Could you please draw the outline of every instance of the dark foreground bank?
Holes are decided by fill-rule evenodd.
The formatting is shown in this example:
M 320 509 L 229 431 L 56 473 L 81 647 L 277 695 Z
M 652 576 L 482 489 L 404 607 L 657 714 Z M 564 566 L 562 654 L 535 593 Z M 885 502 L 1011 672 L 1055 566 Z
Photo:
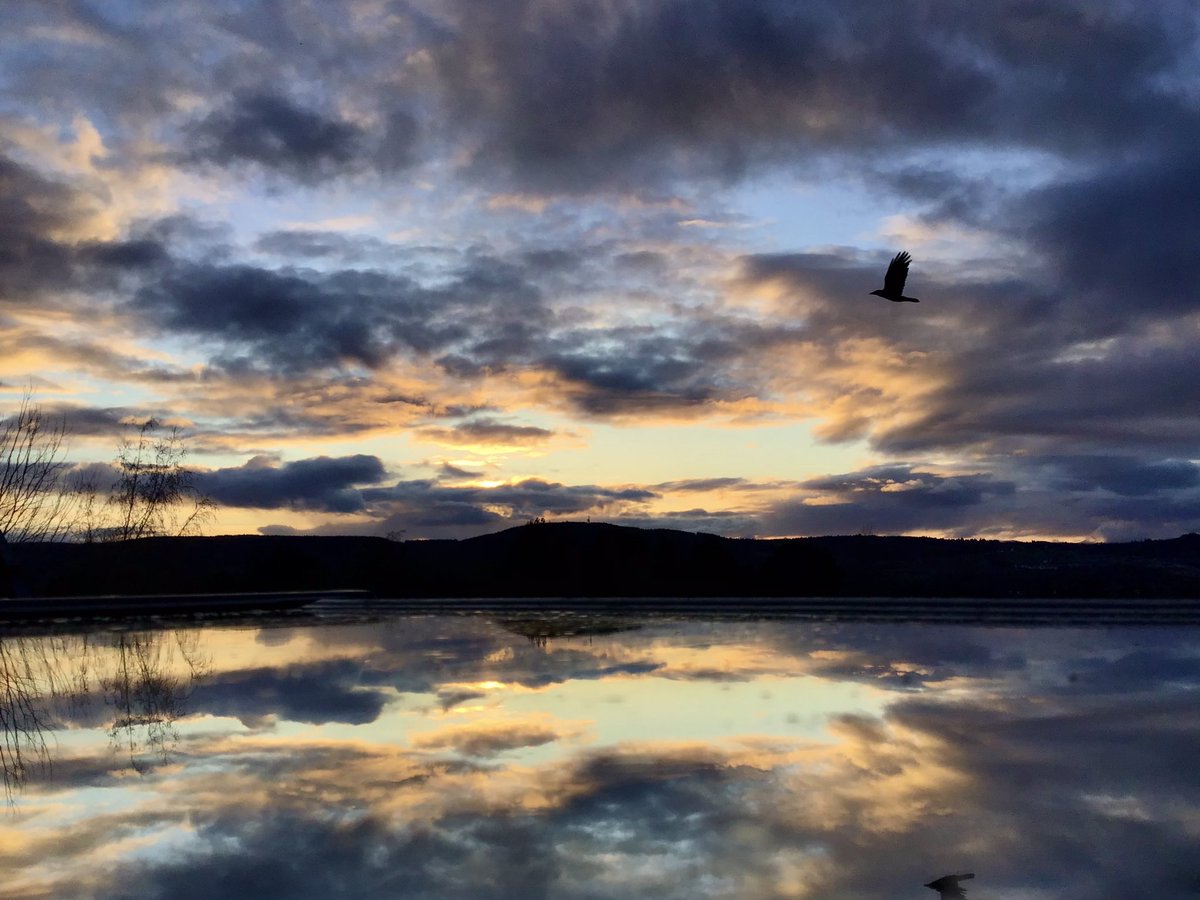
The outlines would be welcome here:
M 851 536 L 762 541 L 597 524 L 561 523 L 527 525 L 468 540 L 395 542 L 379 538 L 266 536 L 149 539 L 109 544 L 9 544 L 0 578 L 0 596 L 53 596 L 310 591 L 353 588 L 392 598 L 492 597 L 892 597 L 1177 598 L 1200 599 L 1200 535 L 1190 534 L 1175 539 L 1116 544 L 939 540 L 926 538 Z

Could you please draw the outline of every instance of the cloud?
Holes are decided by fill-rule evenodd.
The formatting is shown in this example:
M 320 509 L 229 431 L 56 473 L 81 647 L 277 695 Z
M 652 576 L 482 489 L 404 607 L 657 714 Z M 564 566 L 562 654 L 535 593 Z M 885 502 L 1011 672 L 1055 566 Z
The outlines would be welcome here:
M 952 128 L 948 108 L 968 119 L 991 95 L 989 80 L 978 68 L 925 39 L 915 22 L 863 6 L 841 12 L 859 39 L 853 45 L 839 39 L 834 11 L 822 5 L 801 9 L 769 2 L 730 8 L 721 4 L 666 2 L 588 10 L 575 3 L 554 9 L 521 0 L 511 0 L 482 15 L 460 15 L 451 39 L 433 50 L 438 75 L 452 114 L 481 130 L 477 163 L 506 168 L 527 185 L 550 190 L 583 190 L 600 184 L 641 185 L 680 173 L 725 178 L 740 176 L 754 162 L 782 154 L 784 140 L 818 148 L 863 141 L 866 132 L 921 124 L 927 133 Z M 902 84 L 889 83 L 868 61 L 877 55 L 908 59 Z M 930 104 L 932 83 L 953 85 L 954 101 Z M 891 102 L 897 92 L 907 97 L 904 105 Z
M 255 250 L 288 259 L 316 260 L 328 257 L 344 263 L 355 263 L 382 258 L 386 255 L 394 255 L 398 249 L 377 238 L 360 235 L 353 235 L 313 228 L 278 230 L 261 235 L 254 243 Z
M 49 179 L 10 158 L 0 155 L 0 300 L 6 300 L 63 285 L 67 281 L 72 255 L 70 248 L 55 237 L 56 233 L 69 227 L 77 214 L 77 197 L 69 186 Z
M 237 717 L 249 726 L 276 717 L 289 721 L 319 724 L 333 722 L 360 725 L 376 721 L 385 706 L 386 696 L 380 691 L 359 686 L 362 666 L 349 661 L 329 661 L 319 663 L 293 666 L 283 669 L 249 669 L 207 678 L 193 688 L 187 704 L 191 712 Z
M 1186 89 L 1195 25 L 1181 4 L 1166 1 L 1136 6 L 1038 0 L 936 11 L 824 0 L 801 8 L 772 0 L 729 6 L 715 1 L 645 0 L 596 9 L 580 0 L 554 6 L 532 0 L 503 0 L 482 11 L 468 3 L 398 7 L 385 14 L 345 15 L 338 25 L 278 7 L 183 4 L 145 21 L 127 22 L 69 7 L 24 7 L 12 27 L 34 51 L 12 59 L 14 88 L 33 102 L 52 107 L 54 99 L 72 95 L 140 122 L 152 117 L 178 123 L 186 158 L 258 166 L 311 183 L 348 168 L 388 175 L 420 158 L 414 148 L 428 131 L 443 158 L 467 159 L 482 178 L 505 176 L 529 189 L 580 193 L 603 187 L 641 189 L 697 178 L 730 179 L 799 160 L 878 157 L 881 144 L 899 152 L 936 145 L 1037 147 L 1086 159 L 1100 146 L 1124 152 L 1191 130 L 1197 119 Z M 197 116 L 179 97 L 233 97 Z M 203 51 L 209 64 L 202 72 L 183 63 Z M 905 59 L 902 71 L 877 65 L 885 59 Z
M 366 508 L 362 487 L 379 484 L 386 476 L 385 464 L 376 456 L 358 454 L 339 458 L 321 457 L 299 460 L 280 464 L 267 457 L 257 456 L 241 466 L 195 473 L 195 485 L 200 492 L 220 505 L 269 509 L 292 508 L 342 513 L 359 512 Z
M 1010 483 L 996 482 L 988 476 L 971 475 L 961 476 L 942 476 L 899 465 L 876 467 L 847 475 L 827 476 L 802 482 L 801 487 L 844 500 L 859 494 L 878 499 L 890 494 L 906 494 L 906 502 L 933 507 L 956 507 L 976 505 L 988 494 L 1011 493 L 1015 487 Z
M 964 526 L 968 529 L 980 519 L 996 522 L 1004 520 L 1003 510 L 997 509 L 996 501 L 1014 495 L 1015 484 L 986 474 L 958 475 L 940 475 L 905 465 L 891 465 L 865 469 L 858 472 L 809 480 L 800 486 L 809 495 L 801 501 L 782 501 L 763 517 L 767 533 L 814 534 L 853 534 L 865 531 L 891 533 L 925 529 L 953 530 Z
M 1031 242 L 1047 251 L 1065 292 L 1068 308 L 1097 337 L 1126 333 L 1139 321 L 1190 316 L 1195 311 L 1194 295 L 1187 287 L 1187 274 L 1195 269 L 1192 251 L 1200 231 L 1200 212 L 1186 200 L 1186 190 L 1200 178 L 1200 163 L 1184 146 L 1191 146 L 1188 137 L 1180 136 L 1179 143 L 1130 161 L 1116 161 L 1079 178 L 1053 184 L 1014 203 L 1011 210 L 1029 221 Z M 1191 127 L 1190 137 L 1200 136 L 1199 122 Z
M 735 178 L 760 165 L 850 151 L 869 158 L 884 140 L 893 151 L 945 143 L 1023 146 L 1087 154 L 1096 144 L 1130 146 L 1197 121 L 1179 81 L 1189 62 L 1191 24 L 1176 30 L 1169 4 L 1127 7 L 1032 2 L 925 12 L 864 2 L 793 5 L 768 1 L 731 7 L 717 2 L 685 3 L 674 0 L 616 5 L 599 11 L 577 2 L 551 7 L 525 0 L 508 0 L 482 13 L 458 9 L 447 38 L 430 49 L 450 114 L 477 136 L 476 166 L 506 170 L 526 186 L 550 191 L 638 185 L 687 177 Z M 885 59 L 904 59 L 902 70 L 878 65 Z M 1105 59 L 1102 78 L 1095 69 L 1096 59 Z
M 542 444 L 554 436 L 554 431 L 534 426 L 522 426 L 505 423 L 492 418 L 482 417 L 457 424 L 451 428 L 426 428 L 419 430 L 418 434 L 422 437 L 439 443 L 455 446 L 492 445 L 517 446 L 530 446 Z
M 695 479 L 689 479 L 659 483 L 653 486 L 653 489 L 669 493 L 680 492 L 705 492 L 726 489 L 749 489 L 754 487 L 741 478 L 731 477 L 716 477 L 718 478 Z
M 1014 459 L 986 457 L 971 472 L 937 471 L 916 463 L 887 464 L 848 473 L 774 485 L 764 497 L 753 496 L 762 487 L 736 478 L 703 479 L 646 486 L 571 485 L 534 478 L 495 485 L 461 483 L 470 473 L 455 470 L 436 479 L 410 479 L 389 483 L 382 462 L 377 457 L 361 455 L 337 458 L 320 457 L 283 464 L 258 456 L 241 466 L 198 473 L 197 487 L 220 505 L 362 514 L 359 525 L 318 526 L 315 533 L 405 533 L 409 538 L 469 536 L 493 531 L 536 517 L 598 516 L 626 525 L 740 536 L 881 533 L 932 533 L 952 536 L 1073 534 L 1127 541 L 1148 535 L 1170 537 L 1193 528 L 1200 514 L 1200 476 L 1192 463 L 1178 460 L 1147 462 L 1134 457 L 1038 456 Z M 677 493 L 735 490 L 747 494 L 746 503 L 730 509 L 689 508 L 649 510 L 649 504 Z M 294 529 L 270 526 L 263 533 L 295 533 Z M 1073 532 L 1083 521 L 1087 530 Z
M 1036 462 L 1052 471 L 1056 477 L 1055 486 L 1066 490 L 1079 491 L 1105 490 L 1121 496 L 1143 496 L 1190 488 L 1200 487 L 1200 466 L 1185 460 L 1147 460 L 1129 456 L 1079 456 L 1057 457 L 1040 457 Z
M 212 112 L 186 129 L 186 141 L 190 146 L 185 158 L 190 163 L 206 163 L 223 167 L 250 164 L 303 182 L 314 183 L 348 170 L 361 153 L 362 131 L 351 123 L 326 116 L 298 104 L 286 96 L 268 93 L 238 95 L 226 106 Z
M 555 728 L 531 723 L 497 723 L 493 725 L 469 725 L 452 727 L 429 733 L 418 734 L 412 737 L 412 745 L 418 749 L 437 750 L 449 749 L 461 754 L 474 757 L 491 757 L 506 751 L 539 746 L 559 740 L 562 736 Z
M 971 473 L 933 472 L 911 463 L 871 467 L 851 473 L 808 480 L 800 484 L 801 498 L 773 501 L 758 519 L 758 527 L 768 534 L 930 533 L 961 537 L 988 536 L 1002 537 L 1064 534 L 1112 540 L 1132 540 L 1152 536 L 1166 538 L 1191 530 L 1200 515 L 1200 492 L 1193 464 L 1179 461 L 1137 461 L 1132 458 L 1032 456 L 1015 458 L 983 457 Z
M 402 342 L 420 349 L 434 347 L 462 333 L 461 326 L 437 324 L 429 297 L 407 279 L 375 272 L 344 271 L 331 276 L 292 270 L 271 270 L 248 266 L 184 266 L 167 278 L 142 288 L 133 306 L 162 329 L 217 339 L 232 348 L 246 348 L 253 352 L 252 360 L 295 375 L 317 368 L 355 363 L 373 368 L 383 365 Z

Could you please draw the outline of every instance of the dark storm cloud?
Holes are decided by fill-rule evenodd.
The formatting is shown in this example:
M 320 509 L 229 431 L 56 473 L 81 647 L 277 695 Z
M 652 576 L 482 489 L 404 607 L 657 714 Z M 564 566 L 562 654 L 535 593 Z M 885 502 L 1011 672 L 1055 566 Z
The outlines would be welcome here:
M 1040 457 L 1036 462 L 1051 472 L 1055 487 L 1076 491 L 1085 491 L 1101 489 L 1123 496 L 1142 496 L 1200 486 L 1200 466 L 1185 460 L 1150 460 L 1127 456 L 1088 456 L 1054 457 Z
M 689 175 L 739 176 L 757 162 L 849 150 L 871 155 L 884 139 L 893 150 L 940 142 L 1037 147 L 1088 154 L 1100 146 L 1137 146 L 1196 124 L 1198 117 L 1184 90 L 1172 90 L 1171 77 L 1188 70 L 1195 22 L 1182 5 L 1096 6 L 1082 3 L 1012 2 L 997 5 L 931 8 L 869 2 L 796 4 L 768 1 L 746 4 L 668 0 L 595 7 L 579 2 L 550 6 L 523 0 L 508 0 L 485 9 L 462 6 L 452 32 L 430 48 L 451 114 L 478 131 L 481 143 L 477 164 L 504 167 L 533 187 L 573 190 L 604 184 L 637 184 Z
M 83 261 L 90 262 L 98 266 L 119 269 L 140 270 L 150 268 L 167 263 L 170 257 L 167 248 L 158 241 L 146 239 L 135 239 L 103 243 L 90 243 L 80 247 L 80 256 Z
M 587 413 L 601 416 L 702 406 L 720 395 L 707 362 L 693 356 L 690 348 L 669 340 L 643 335 L 633 344 L 622 344 L 619 351 L 601 354 L 584 347 L 574 352 L 553 354 L 544 361 L 562 381 L 574 404 Z
M 19 296 L 64 285 L 68 281 L 72 256 L 71 249 L 52 236 L 53 232 L 72 224 L 78 212 L 76 194 L 69 186 L 46 178 L 34 170 L 0 154 L 0 300 L 10 300 Z
M 987 474 L 947 476 L 930 473 L 908 465 L 891 465 L 870 468 L 854 473 L 810 480 L 801 484 L 815 502 L 808 503 L 792 501 L 781 503 L 763 517 L 769 533 L 812 534 L 848 534 L 879 531 L 884 533 L 926 529 L 974 528 L 979 522 L 1003 520 L 996 502 L 1015 494 L 1014 483 Z
M 242 466 L 195 473 L 195 485 L 202 493 L 220 505 L 272 509 L 284 508 L 318 510 L 343 513 L 362 511 L 366 506 L 361 488 L 365 485 L 376 485 L 384 479 L 386 471 L 378 457 L 360 454 L 341 458 L 319 457 L 278 464 L 266 457 L 256 457 Z
M 91 435 L 113 436 L 123 434 L 132 422 L 143 422 L 149 417 L 146 412 L 122 407 L 82 407 L 53 404 L 40 404 L 42 413 L 50 421 L 62 421 L 66 434 L 75 435 Z
M 1069 288 L 1068 299 L 1088 321 L 1098 336 L 1126 331 L 1134 322 L 1194 313 L 1197 304 L 1194 283 L 1196 248 L 1200 238 L 1200 208 L 1190 200 L 1196 184 L 1200 182 L 1200 163 L 1192 149 L 1200 136 L 1200 126 L 1165 157 L 1157 152 L 1133 162 L 1120 162 L 1081 179 L 1053 185 L 1014 204 L 1016 212 L 1024 213 L 1032 227 L 1031 241 L 1046 247 L 1063 286 Z
M 433 272 L 420 260 L 398 270 L 343 268 L 330 271 L 215 263 L 174 263 L 143 283 L 129 306 L 162 331 L 196 334 L 211 343 L 214 365 L 230 374 L 260 369 L 294 377 L 324 368 L 358 366 L 379 369 L 398 357 L 433 355 L 433 363 L 453 378 L 468 380 L 515 371 L 543 371 L 554 378 L 559 403 L 594 417 L 627 416 L 666 411 L 697 412 L 715 401 L 737 401 L 754 395 L 759 377 L 744 357 L 790 340 L 791 330 L 701 314 L 688 321 L 678 317 L 658 328 L 615 324 L 606 327 L 578 328 L 579 315 L 559 316 L 558 306 L 574 297 L 572 286 L 560 284 L 565 272 L 576 272 L 576 259 L 555 252 L 515 254 L 512 259 L 471 251 Z M 326 236 L 272 234 L 265 239 L 273 252 L 301 249 L 311 237 L 319 254 L 354 252 L 359 242 Z M 477 438 L 494 425 L 481 421 L 454 430 L 465 438 Z M 540 433 L 511 431 L 509 437 L 539 438 Z
M 483 123 L 482 161 L 511 168 L 526 182 L 549 188 L 582 188 L 599 182 L 638 183 L 683 171 L 727 177 L 741 175 L 752 160 L 782 149 L 781 142 L 801 140 L 810 146 L 862 141 L 865 131 L 917 125 L 928 135 L 954 123 L 949 108 L 969 118 L 991 95 L 991 83 L 976 67 L 922 36 L 922 25 L 887 7 L 841 6 L 836 16 L 831 8 L 767 2 L 737 5 L 669 2 L 619 5 L 600 10 L 576 2 L 553 8 L 520 0 L 462 13 L 454 39 L 434 49 L 439 75 L 458 115 Z M 907 64 L 888 78 L 868 61 L 883 55 L 906 59 Z M 931 104 L 935 82 L 954 95 Z M 850 97 L 862 119 L 851 123 L 844 114 Z M 858 39 L 848 42 L 837 23 L 844 16 L 844 27 Z
M 868 406 L 879 388 L 843 389 L 844 396 L 865 401 L 859 418 L 831 423 L 826 433 L 835 439 L 870 435 L 876 448 L 897 454 L 1043 443 L 1053 453 L 1083 446 L 1098 453 L 1114 444 L 1148 453 L 1136 466 L 1162 467 L 1162 456 L 1192 456 L 1198 439 L 1185 324 L 1177 341 L 1149 337 L 1162 322 L 1191 314 L 1194 257 L 1200 226 L 1189 188 L 1199 178 L 1192 153 L 1200 118 L 1186 88 L 1197 21 L 1176 3 L 1124 7 L 1028 2 L 927 12 L 862 4 L 803 9 L 767 3 L 730 10 L 712 5 L 643 4 L 592 15 L 585 34 L 579 8 L 553 11 L 518 1 L 502 13 L 526 24 L 519 37 L 466 14 L 442 52 L 440 73 L 459 107 L 484 125 L 479 163 L 505 165 L 534 187 L 576 190 L 608 181 L 647 184 L 676 172 L 731 175 L 776 151 L 784 135 L 794 158 L 872 148 L 884 134 L 891 149 L 919 150 L 950 140 L 986 148 L 1043 151 L 1047 176 L 1061 171 L 1050 154 L 1082 163 L 1076 174 L 1028 193 L 980 175 L 931 165 L 894 168 L 890 186 L 935 203 L 926 220 L 992 228 L 1032 247 L 1032 265 L 1008 278 L 920 272 L 940 300 L 937 326 L 897 322 L 874 307 L 857 314 L 828 304 L 809 312 L 806 342 L 820 355 L 838 356 L 841 342 L 870 335 L 905 353 L 925 353 L 937 386 L 922 396 L 919 414 L 893 418 Z M 614 414 L 626 403 L 652 410 L 663 386 L 677 409 L 721 397 L 718 381 L 683 347 L 658 343 L 612 359 L 582 351 L 549 358 L 565 384 L 588 387 L 577 406 L 593 414 Z M 828 297 L 857 296 L 863 285 L 874 286 L 882 266 L 862 267 L 833 253 L 827 260 L 758 257 L 754 276 L 764 280 L 796 263 L 806 285 Z M 893 503 L 915 522 L 919 503 L 950 504 L 950 495 L 918 491 Z M 1062 483 L 1080 485 L 1098 474 L 1080 459 L 1082 471 Z M 900 76 L 876 60 L 915 60 Z M 997 480 L 1029 475 L 1014 461 Z M 1171 508 L 1185 516 L 1191 502 L 1180 497 Z M 1118 343 L 1109 349 L 1086 344 L 1111 338 Z M 729 96 L 754 99 L 732 108 Z M 953 83 L 951 102 L 939 92 Z M 1145 511 L 1127 506 L 1131 520 Z
M 589 416 L 614 417 L 660 413 L 698 413 L 717 402 L 734 402 L 756 396 L 764 389 L 762 370 L 752 362 L 753 356 L 789 344 L 796 336 L 788 325 L 764 325 L 750 321 L 696 312 L 689 317 L 657 327 L 621 326 L 585 331 L 565 331 L 544 345 L 535 363 L 556 375 L 565 398 L 575 409 Z
M 875 440 L 879 448 L 898 453 L 990 443 L 998 447 L 1018 440 L 1043 439 L 1050 447 L 1106 450 L 1115 445 L 1150 453 L 1188 455 L 1200 437 L 1200 424 L 1187 414 L 1200 400 L 1200 387 L 1189 376 L 1191 351 L 1183 339 L 1141 346 L 1137 340 L 1122 341 L 1102 358 L 1064 359 L 1073 349 L 1073 342 L 1028 355 L 1016 347 L 1006 356 L 1007 343 L 1000 337 L 990 357 L 984 347 L 970 348 L 948 362 L 962 377 L 930 393 L 925 411 L 908 422 L 884 428 Z
M 363 135 L 356 126 L 300 106 L 286 96 L 261 93 L 238 96 L 226 107 L 213 112 L 187 130 L 188 161 L 225 166 L 251 163 L 305 182 L 317 182 L 348 167 L 358 154 Z
M 71 95 L 130 117 L 168 119 L 182 125 L 181 157 L 223 164 L 259 166 L 309 182 L 348 170 L 388 174 L 419 159 L 416 146 L 426 129 L 436 135 L 444 159 L 470 150 L 480 177 L 509 176 L 534 189 L 581 191 L 610 185 L 641 190 L 698 177 L 735 178 L 765 163 L 789 165 L 835 154 L 858 170 L 864 158 L 933 145 L 1033 147 L 1088 159 L 1100 153 L 1135 151 L 1175 135 L 1194 134 L 1198 117 L 1184 80 L 1192 65 L 1196 22 L 1185 0 L 1132 4 L 1021 0 L 962 6 L 827 0 L 800 6 L 780 0 L 727 4 L 714 0 L 646 0 L 605 5 L 508 0 L 482 5 L 459 1 L 424 9 L 418 4 L 392 5 L 386 15 L 332 7 L 328 17 L 276 3 L 179 5 L 153 17 L 83 14 L 72 5 L 21 4 L 12 24 L 24 51 L 12 54 L 14 92 L 52 108 Z M 198 116 L 181 110 L 180 95 L 234 98 Z M 355 109 L 353 122 L 330 110 Z
M 170 265 L 171 241 L 192 246 L 200 236 L 213 237 L 201 225 L 181 216 L 139 223 L 124 237 L 109 241 L 93 240 L 74 241 L 62 235 L 87 226 L 97 202 L 79 183 L 48 177 L 0 152 L 0 302 L 37 304 L 38 308 L 77 306 L 72 291 L 86 296 L 81 302 L 96 310 L 106 307 L 108 295 L 126 286 L 156 277 Z M 89 365 L 132 374 L 140 366 L 148 371 L 154 367 L 120 355 L 101 342 L 72 341 L 50 333 L 19 333 L 26 348 L 40 346 Z
M 328 274 L 293 269 L 275 270 L 243 265 L 212 266 L 184 264 L 169 275 L 142 288 L 133 305 L 163 330 L 192 333 L 253 352 L 254 360 L 293 374 L 314 368 L 354 363 L 376 369 L 404 348 L 424 353 L 468 336 L 465 328 L 452 313 L 464 306 L 482 307 L 507 297 L 484 297 L 470 281 L 474 273 L 464 270 L 461 282 L 441 291 L 427 290 L 404 276 L 376 271 L 343 270 Z
M 1110 540 L 1173 537 L 1200 526 L 1200 477 L 1192 464 L 1175 460 L 1145 461 L 1134 458 L 1076 457 L 1031 454 L 1018 457 L 981 457 L 977 461 L 978 474 L 961 475 L 929 473 L 916 464 L 879 466 L 848 474 L 811 480 L 800 484 L 808 498 L 774 503 L 758 520 L 759 529 L 766 534 L 841 534 L 940 531 L 964 538 L 984 534 L 1086 534 Z
M 977 505 L 986 495 L 1011 493 L 1015 487 L 1012 483 L 998 482 L 987 475 L 943 476 L 915 470 L 910 466 L 895 465 L 876 467 L 846 475 L 829 476 L 801 482 L 801 487 L 836 497 L 847 498 L 857 495 L 878 498 L 888 494 L 902 493 L 912 495 L 905 498 L 906 505 L 933 507 L 956 507 Z

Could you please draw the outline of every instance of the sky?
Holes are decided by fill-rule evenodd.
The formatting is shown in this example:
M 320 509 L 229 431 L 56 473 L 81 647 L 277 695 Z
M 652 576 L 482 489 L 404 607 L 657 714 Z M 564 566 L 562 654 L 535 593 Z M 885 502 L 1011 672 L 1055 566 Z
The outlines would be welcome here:
M 1190 0 L 1089 0 L 722 2 L 715 0 L 262 0 L 159 3 L 7 0 L 0 44 L 0 414 L 13 411 L 25 390 L 67 425 L 73 465 L 111 460 L 123 428 L 151 416 L 184 429 L 198 485 L 217 505 L 207 531 L 468 537 L 545 516 L 760 537 L 860 533 L 1113 541 L 1200 531 L 1200 381 L 1194 375 L 1200 316 L 1195 270 L 1200 245 L 1200 13 Z M 899 249 L 914 256 L 904 305 L 869 296 Z

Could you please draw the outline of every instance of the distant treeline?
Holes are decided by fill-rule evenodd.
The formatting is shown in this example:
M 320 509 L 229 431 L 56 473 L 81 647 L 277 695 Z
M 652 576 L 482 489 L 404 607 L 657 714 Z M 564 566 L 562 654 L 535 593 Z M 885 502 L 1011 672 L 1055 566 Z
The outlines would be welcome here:
M 929 538 L 850 536 L 771 540 L 728 539 L 713 535 L 579 523 L 538 523 L 462 541 L 392 541 L 381 538 L 266 536 L 152 538 L 104 544 L 31 543 L 7 546 L 0 568 L 0 594 L 32 596 L 305 590 L 361 587 L 382 597 L 797 596 L 1118 597 L 1200 598 L 1200 535 L 1190 534 L 1174 539 L 1110 544 L 941 540 Z

